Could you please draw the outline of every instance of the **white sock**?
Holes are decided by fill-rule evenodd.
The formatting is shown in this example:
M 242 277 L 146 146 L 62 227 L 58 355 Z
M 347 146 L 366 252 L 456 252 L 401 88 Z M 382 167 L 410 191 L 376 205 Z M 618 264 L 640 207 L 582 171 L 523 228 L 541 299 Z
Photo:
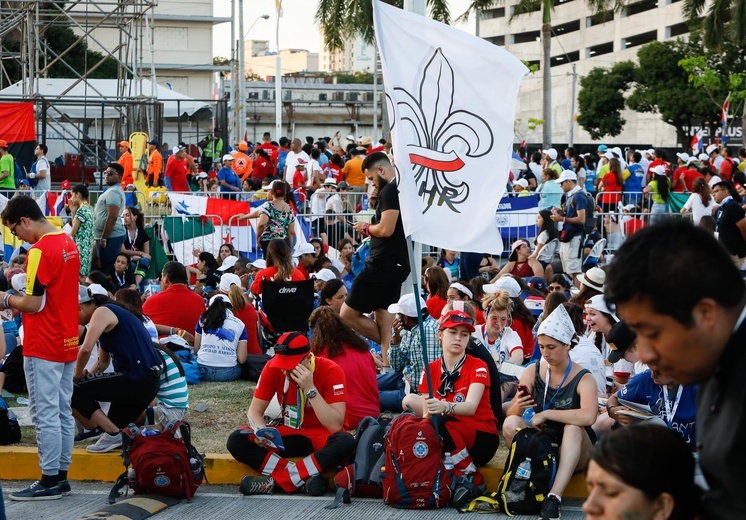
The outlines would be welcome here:
M 554 493 L 550 493 L 546 496 L 548 497 L 552 496 L 556 498 L 561 504 L 562 500 L 562 497 Z

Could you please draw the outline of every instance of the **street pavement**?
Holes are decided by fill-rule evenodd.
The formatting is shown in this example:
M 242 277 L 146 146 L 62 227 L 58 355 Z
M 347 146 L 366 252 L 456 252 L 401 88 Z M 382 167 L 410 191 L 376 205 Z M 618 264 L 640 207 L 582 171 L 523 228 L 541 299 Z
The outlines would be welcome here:
M 244 497 L 238 493 L 237 486 L 202 485 L 191 503 L 184 501 L 152 516 L 155 520 L 214 519 L 225 520 L 235 518 L 247 518 L 259 520 L 281 520 L 369 519 L 384 520 L 393 519 L 420 520 L 463 519 L 471 517 L 477 520 L 483 518 L 475 513 L 464 516 L 451 508 L 439 510 L 400 510 L 386 506 L 381 500 L 367 499 L 354 499 L 351 505 L 342 504 L 338 510 L 328 510 L 323 508 L 332 501 L 331 495 L 324 497 L 293 496 L 281 495 Z M 74 493 L 59 500 L 40 502 L 15 502 L 5 499 L 7 520 L 35 520 L 40 519 L 75 520 L 95 512 L 107 506 L 107 497 L 111 483 L 71 482 Z M 566 499 L 563 504 L 562 520 L 583 519 L 580 500 Z M 6 495 L 27 486 L 31 482 L 15 481 L 4 481 L 3 490 Z M 517 516 L 512 518 L 519 520 L 538 517 Z M 502 518 L 509 518 L 504 515 L 497 515 Z

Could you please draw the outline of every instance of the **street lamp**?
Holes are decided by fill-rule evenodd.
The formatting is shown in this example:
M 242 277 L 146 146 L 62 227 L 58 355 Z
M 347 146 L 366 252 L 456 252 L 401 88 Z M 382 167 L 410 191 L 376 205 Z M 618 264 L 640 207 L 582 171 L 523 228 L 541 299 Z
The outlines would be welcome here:
M 235 101 L 239 103 L 239 136 L 237 136 L 237 140 L 244 139 L 246 123 L 245 84 L 246 80 L 245 75 L 245 39 L 256 23 L 261 19 L 268 19 L 269 15 L 264 14 L 257 17 L 245 34 L 243 30 L 243 0 L 239 0 L 239 33 L 242 37 L 238 51 L 239 70 L 238 79 L 238 94 Z M 244 133 L 240 133 L 240 129 L 244 129 Z

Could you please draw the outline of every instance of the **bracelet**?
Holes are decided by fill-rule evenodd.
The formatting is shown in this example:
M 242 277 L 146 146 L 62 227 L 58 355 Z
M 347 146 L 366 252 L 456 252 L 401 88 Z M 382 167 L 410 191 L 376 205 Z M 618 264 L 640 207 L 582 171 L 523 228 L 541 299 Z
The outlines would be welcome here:
M 186 333 L 186 331 L 182 329 L 177 329 L 177 333 L 180 337 L 184 338 Z
M 11 295 L 11 294 L 6 293 L 4 297 L 2 302 L 4 309 L 9 309 L 9 299 Z
M 173 335 L 174 333 L 174 327 L 170 327 L 169 334 L 169 335 Z
M 363 229 L 362 234 L 366 236 L 371 236 L 369 231 L 370 223 L 364 223 L 363 225 Z

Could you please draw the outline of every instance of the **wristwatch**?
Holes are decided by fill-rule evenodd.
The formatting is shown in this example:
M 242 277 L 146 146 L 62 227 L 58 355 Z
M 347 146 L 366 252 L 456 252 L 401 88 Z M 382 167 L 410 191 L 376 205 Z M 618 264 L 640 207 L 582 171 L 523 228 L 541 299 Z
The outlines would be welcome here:
M 306 396 L 309 400 L 315 398 L 318 394 L 317 388 L 313 387 L 307 391 L 306 392 Z

